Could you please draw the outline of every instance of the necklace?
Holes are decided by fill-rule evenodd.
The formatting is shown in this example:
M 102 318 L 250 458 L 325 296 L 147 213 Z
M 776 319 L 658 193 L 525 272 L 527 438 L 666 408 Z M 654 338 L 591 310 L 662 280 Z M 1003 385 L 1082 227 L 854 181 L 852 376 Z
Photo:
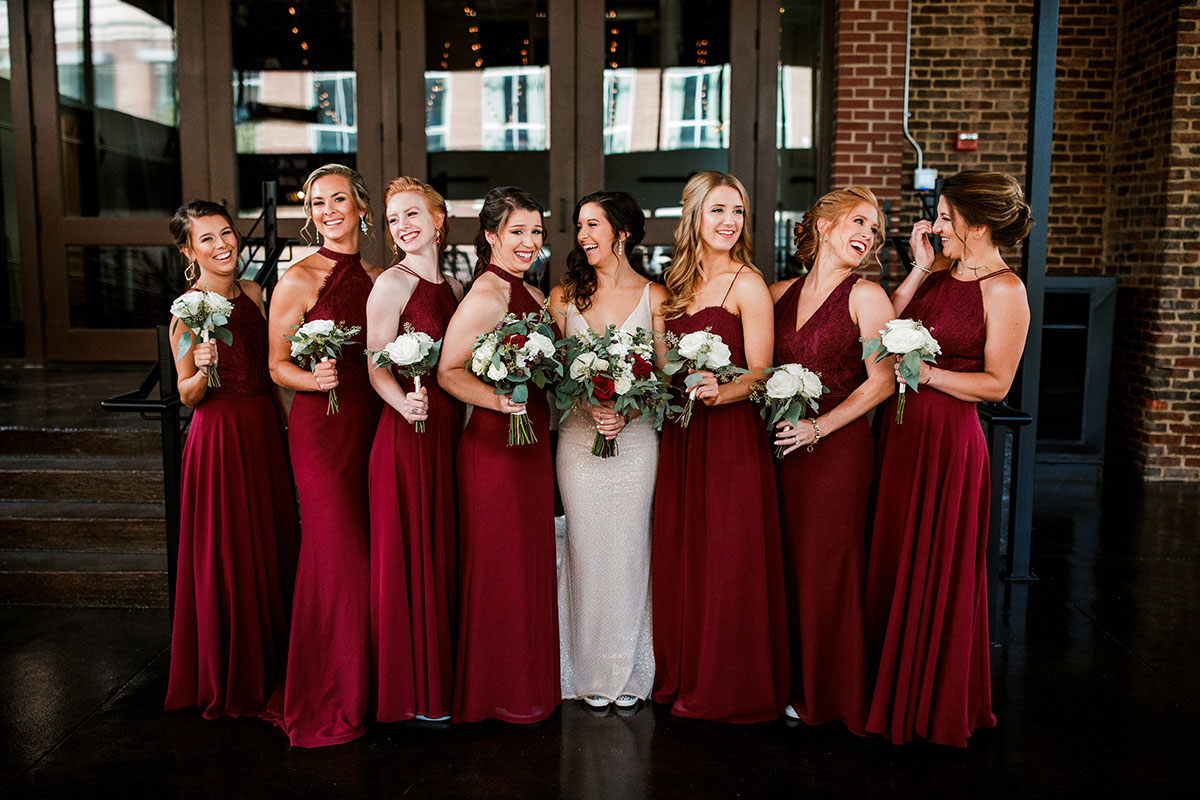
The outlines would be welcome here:
M 959 276 L 966 276 L 966 270 L 970 270 L 976 279 L 980 277 L 979 273 L 984 270 L 988 270 L 997 265 L 1003 263 L 1003 257 L 988 264 L 977 267 L 966 265 L 960 260 L 958 264 L 957 272 Z M 984 272 L 985 275 L 990 273 Z

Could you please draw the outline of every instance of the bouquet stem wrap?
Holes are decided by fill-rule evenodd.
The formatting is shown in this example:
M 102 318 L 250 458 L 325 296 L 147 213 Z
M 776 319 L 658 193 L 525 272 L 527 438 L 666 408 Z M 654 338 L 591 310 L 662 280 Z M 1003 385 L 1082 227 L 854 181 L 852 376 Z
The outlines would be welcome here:
M 519 446 L 534 443 L 538 441 L 525 409 L 510 414 L 507 446 Z
M 207 386 L 210 388 L 219 388 L 221 384 L 218 373 L 217 365 L 214 364 L 204 369 L 207 376 Z M 210 331 L 204 328 L 201 332 L 201 339 L 202 343 L 208 343 L 210 340 Z
M 336 387 L 328 391 L 327 415 L 335 414 L 340 412 L 340 407 L 337 398 Z M 330 358 L 324 357 L 320 359 L 321 363 L 327 362 Z

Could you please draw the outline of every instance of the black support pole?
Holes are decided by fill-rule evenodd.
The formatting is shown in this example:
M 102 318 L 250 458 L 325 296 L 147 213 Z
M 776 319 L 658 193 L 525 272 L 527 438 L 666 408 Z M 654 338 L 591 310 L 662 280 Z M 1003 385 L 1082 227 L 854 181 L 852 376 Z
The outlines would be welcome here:
M 1047 244 L 1047 226 L 1051 169 L 1055 79 L 1059 0 L 1035 0 L 1034 9 L 1031 100 L 1026 179 L 1026 196 L 1035 222 L 1024 248 L 1024 275 L 1031 315 L 1030 326 L 1019 377 L 1019 407 L 1033 417 L 1033 424 L 1017 430 L 1014 448 L 1012 537 L 1008 543 L 1006 578 L 1013 580 L 1033 580 L 1030 562 L 1039 391 L 1041 364 L 1043 307 Z

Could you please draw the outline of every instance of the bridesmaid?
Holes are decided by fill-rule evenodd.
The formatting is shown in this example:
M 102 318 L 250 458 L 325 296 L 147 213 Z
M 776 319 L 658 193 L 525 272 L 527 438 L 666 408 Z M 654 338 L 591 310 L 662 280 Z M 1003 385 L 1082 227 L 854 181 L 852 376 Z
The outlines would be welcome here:
M 650 516 L 658 456 L 658 436 L 648 422 L 617 415 L 609 405 L 576 409 L 560 427 L 556 471 L 566 516 L 566 540 L 558 589 L 562 697 L 580 698 L 596 709 L 614 702 L 619 708 L 631 708 L 651 693 L 654 667 L 650 622 Z M 565 334 L 570 336 L 586 328 L 601 333 L 611 324 L 631 333 L 639 328 L 664 332 L 662 306 L 667 297 L 665 289 L 636 273 L 627 256 L 644 238 L 644 214 L 634 198 L 625 192 L 597 192 L 581 199 L 574 210 L 578 241 L 567 258 L 567 272 L 562 284 L 551 290 L 550 303 L 557 319 L 565 319 Z M 619 455 L 605 460 L 591 455 L 591 444 L 597 430 L 612 439 L 620 435 Z
M 739 380 L 719 385 L 712 373 L 702 371 L 690 427 L 666 424 L 662 438 L 654 507 L 652 565 L 655 678 L 653 700 L 668 704 L 678 716 L 737 722 L 774 720 L 787 703 L 788 658 L 781 546 L 774 475 L 767 440 L 756 411 L 744 400 L 771 360 L 773 340 L 771 295 L 761 275 L 752 264 L 752 248 L 746 224 L 748 201 L 743 185 L 733 176 L 709 170 L 692 177 L 684 187 L 682 216 L 675 232 L 674 257 L 665 277 L 670 297 L 664 305 L 667 331 L 680 335 L 711 328 L 731 349 L 734 363 L 751 370 Z
M 205 717 L 261 715 L 285 660 L 293 572 L 299 540 L 292 490 L 267 364 L 267 328 L 261 290 L 255 282 L 238 279 L 240 243 L 234 222 L 223 205 L 197 200 L 177 209 L 169 228 L 188 265 L 192 285 L 225 296 L 234 305 L 227 326 L 233 338 L 231 346 L 216 342 L 196 343 L 177 361 L 179 393 L 184 404 L 194 409 L 183 453 L 181 492 L 181 524 L 169 680 L 165 709 L 199 708 Z M 176 348 L 186 328 L 172 319 L 172 346 Z M 220 387 L 208 387 L 207 371 L 219 365 Z
M 454 453 L 461 425 L 458 410 L 448 395 L 438 387 L 435 372 L 422 377 L 422 388 L 415 392 L 413 381 L 386 369 L 370 369 L 371 384 L 385 402 L 370 456 L 369 486 L 371 523 L 371 630 L 374 702 L 378 721 L 388 722 L 409 719 L 449 719 L 453 674 L 452 633 L 456 607 L 456 549 L 454 479 Z M 440 273 L 439 258 L 446 241 L 446 205 L 441 195 L 429 185 L 408 176 L 394 179 L 385 190 L 386 221 L 397 262 L 377 279 L 367 302 L 368 348 L 377 351 L 403 333 L 405 323 L 439 341 L 463 293 L 461 283 Z M 425 420 L 426 431 L 418 434 L 412 425 Z
M 999 248 L 1017 246 L 1033 224 L 1019 184 L 1009 175 L 968 170 L 944 181 L 937 222 L 919 221 L 913 229 L 914 268 L 891 297 L 896 316 L 922 320 L 942 346 L 936 365 L 921 364 L 921 392 L 909 394 L 902 425 L 894 424 L 895 399 L 883 406 L 878 441 L 877 491 L 865 595 L 868 653 L 879 666 L 866 727 L 898 744 L 919 736 L 940 744 L 963 746 L 974 728 L 995 726 L 990 697 L 986 556 L 989 503 L 989 456 L 976 410 L 977 401 L 1002 401 L 1012 384 L 1030 322 L 1024 284 L 1005 263 Z M 944 258 L 936 258 L 926 236 L 940 235 Z
M 380 398 L 370 389 L 363 349 L 367 334 L 366 303 L 379 269 L 363 262 L 358 254 L 360 234 L 368 231 L 372 218 L 367 191 L 360 175 L 346 166 L 331 164 L 316 169 L 304 183 L 304 208 L 324 244 L 316 252 L 290 267 L 280 280 L 272 298 L 270 320 L 270 369 L 275 384 L 297 391 L 290 411 L 289 445 L 300 505 L 302 537 L 284 696 L 273 698 L 273 716 L 295 746 L 310 747 L 339 744 L 361 737 L 369 698 L 370 585 L 367 489 L 368 456 L 380 414 Z M 318 364 L 310 373 L 292 361 L 288 336 L 300 322 L 325 319 L 365 328 L 342 352 L 342 358 Z M 341 413 L 326 415 L 327 391 L 337 387 Z
M 785 458 L 776 461 L 791 649 L 791 700 L 784 713 L 812 725 L 840 719 L 854 734 L 865 735 L 867 680 L 862 608 L 867 510 L 874 465 L 874 443 L 865 414 L 895 390 L 890 361 L 863 363 L 860 337 L 874 337 L 892 315 L 892 307 L 883 288 L 854 274 L 867 258 L 874 256 L 882 242 L 879 226 L 882 213 L 875 195 L 865 187 L 854 186 L 823 195 L 795 227 L 796 258 L 811 268 L 801 277 L 776 283 L 770 289 L 775 302 L 775 364 L 798 363 L 820 374 L 829 392 L 819 400 L 819 414 L 794 426 L 780 421 L 775 443 L 787 448 Z
M 464 369 L 477 335 L 492 329 L 509 312 L 522 314 L 540 310 L 543 294 L 521 280 L 542 249 L 544 234 L 541 206 L 523 189 L 508 187 L 490 190 L 484 201 L 475 243 L 478 259 L 473 285 L 448 325 L 437 377 L 447 392 L 473 407 L 460 444 L 457 459 L 460 502 L 459 618 L 452 719 L 467 722 L 493 718 L 515 723 L 535 723 L 548 717 L 560 703 L 552 458 L 549 447 L 549 408 L 544 392 L 531 387 L 528 404 L 514 403 L 510 395 L 499 395 Z M 507 447 L 508 415 L 523 410 L 527 412 L 538 442 L 521 446 Z

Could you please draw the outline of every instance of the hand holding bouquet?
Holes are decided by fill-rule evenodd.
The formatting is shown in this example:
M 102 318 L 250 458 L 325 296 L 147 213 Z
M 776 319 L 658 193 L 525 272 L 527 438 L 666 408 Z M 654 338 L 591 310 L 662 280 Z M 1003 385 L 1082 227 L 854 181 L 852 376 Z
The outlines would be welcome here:
M 404 322 L 404 333 L 378 351 L 365 350 L 375 368 L 394 366 L 397 373 L 413 379 L 416 393 L 421 391 L 421 377 L 435 370 L 438 362 L 442 340 L 434 341 L 428 334 L 415 330 L 411 323 Z M 424 419 L 413 422 L 416 433 L 424 433 L 426 428 Z
M 233 339 L 232 334 L 225 326 L 233 310 L 232 302 L 216 292 L 205 291 L 190 291 L 176 298 L 171 304 L 170 311 L 178 320 L 172 326 L 172 334 L 180 321 L 187 328 L 182 335 L 178 345 L 175 357 L 177 361 L 186 354 L 197 336 L 202 343 L 208 343 L 211 336 L 231 346 Z M 207 371 L 207 387 L 221 387 L 215 362 Z
M 760 413 L 773 431 L 781 420 L 787 421 L 791 427 L 795 427 L 801 419 L 806 418 L 809 408 L 815 415 L 818 411 L 818 398 L 830 390 L 822 384 L 820 375 L 796 363 L 789 363 L 764 370 L 765 384 L 757 384 L 750 397 L 764 404 Z M 787 447 L 778 444 L 774 449 L 775 458 L 783 458 Z M 811 443 L 807 448 L 810 453 L 813 448 Z
M 668 385 L 658 377 L 654 369 L 653 332 L 642 328 L 630 333 L 610 324 L 601 335 L 588 328 L 559 342 L 558 347 L 568 368 L 567 376 L 557 385 L 555 400 L 564 420 L 576 405 L 597 406 L 610 403 L 617 414 L 638 413 L 651 419 L 657 428 L 670 407 L 670 393 Z M 617 441 L 596 432 L 591 450 L 593 455 L 604 458 L 618 455 Z
M 877 362 L 891 355 L 898 356 L 898 372 L 903 381 L 899 387 L 896 416 L 896 423 L 901 425 L 905 404 L 905 389 L 909 386 L 917 392 L 922 361 L 936 363 L 935 357 L 941 353 L 940 346 L 920 321 L 908 319 L 896 319 L 886 323 L 878 338 L 863 340 L 863 360 L 874 355 Z
M 343 346 L 352 342 L 352 337 L 360 332 L 361 327 L 339 325 L 328 319 L 316 319 L 291 328 L 296 328 L 296 335 L 283 337 L 291 343 L 291 355 L 304 368 L 315 369 L 317 364 L 339 357 Z M 328 391 L 327 415 L 340 412 L 335 388 Z
M 717 334 L 707 329 L 690 333 L 680 337 L 669 332 L 665 335 L 670 348 L 666 354 L 665 374 L 671 376 L 686 368 L 690 371 L 684 381 L 684 386 L 689 389 L 687 402 L 681 418 L 681 423 L 685 428 L 689 425 L 695 399 L 696 385 L 703 379 L 697 372 L 704 370 L 711 372 L 722 384 L 750 371 L 732 364 L 730 349 Z
M 465 365 L 468 371 L 493 387 L 496 395 L 510 394 L 514 403 L 523 404 L 528 401 L 530 381 L 540 389 L 563 374 L 562 364 L 556 357 L 554 338 L 547 314 L 544 310 L 519 316 L 509 313 L 492 330 L 479 335 L 472 349 L 471 357 Z M 508 446 L 529 444 L 538 441 L 523 409 L 510 415 L 508 441 Z

